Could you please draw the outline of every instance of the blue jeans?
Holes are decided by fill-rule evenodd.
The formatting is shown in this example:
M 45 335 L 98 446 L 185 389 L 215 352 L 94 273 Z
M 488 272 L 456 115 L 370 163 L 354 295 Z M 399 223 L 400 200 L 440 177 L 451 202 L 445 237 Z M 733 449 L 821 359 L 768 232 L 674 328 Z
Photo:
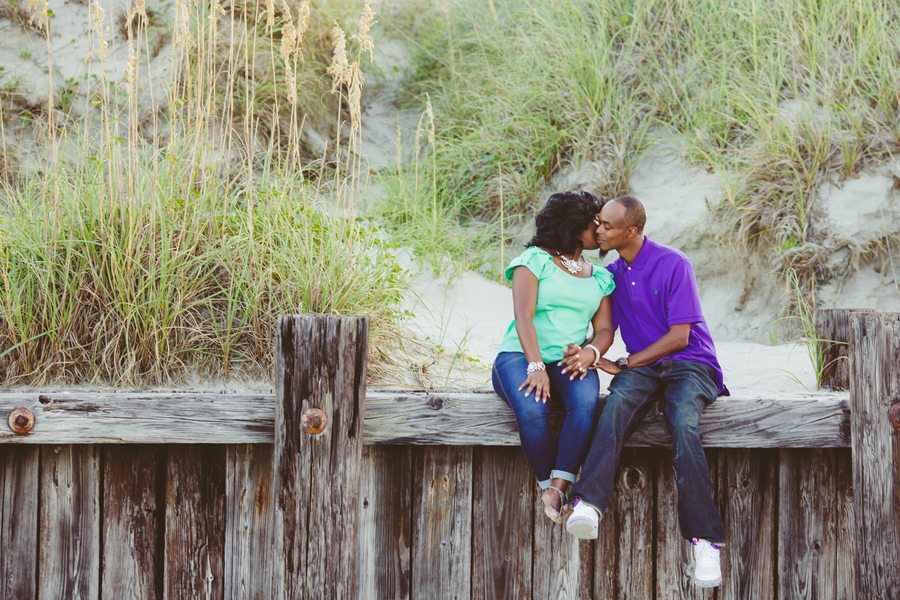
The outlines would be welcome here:
M 678 515 L 681 532 L 686 539 L 701 538 L 716 543 L 724 543 L 724 527 L 713 497 L 711 480 L 705 454 L 701 442 L 700 416 L 705 406 L 716 399 L 718 392 L 713 371 L 706 365 L 690 361 L 666 359 L 655 365 L 628 369 L 615 376 L 610 386 L 581 476 L 571 493 L 604 512 L 608 507 L 613 491 L 623 445 L 654 403 L 659 400 L 673 443 Z
M 526 381 L 528 360 L 522 352 L 501 352 L 495 360 L 492 372 L 493 389 L 512 409 L 516 415 L 522 447 L 541 488 L 547 488 L 552 478 L 560 478 L 573 483 L 588 448 L 596 421 L 599 404 L 599 379 L 596 371 L 589 371 L 584 380 L 569 380 L 571 373 L 561 373 L 564 363 L 551 362 L 546 364 L 547 373 L 550 379 L 551 397 L 547 404 L 535 401 L 535 391 L 526 398 L 524 390 L 517 389 Z M 565 414 L 558 442 L 554 438 L 550 421 L 550 407 L 552 402 L 564 404 Z

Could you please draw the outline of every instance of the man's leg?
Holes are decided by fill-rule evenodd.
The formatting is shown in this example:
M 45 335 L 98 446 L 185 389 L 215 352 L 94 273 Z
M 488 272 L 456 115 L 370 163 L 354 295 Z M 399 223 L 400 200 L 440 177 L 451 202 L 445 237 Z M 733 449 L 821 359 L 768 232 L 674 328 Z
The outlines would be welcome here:
M 673 440 L 674 462 L 679 522 L 682 535 L 689 540 L 693 538 L 703 539 L 716 544 L 722 544 L 725 540 L 723 523 L 713 497 L 712 486 L 708 465 L 701 441 L 700 417 L 705 406 L 717 398 L 718 392 L 709 368 L 702 364 L 688 361 L 665 361 L 662 366 L 662 377 L 664 384 L 664 415 Z
M 641 367 L 625 370 L 615 376 L 610 386 L 610 393 L 606 400 L 578 481 L 572 489 L 572 496 L 577 497 L 601 511 L 606 509 L 611 499 L 623 444 L 643 418 L 649 408 L 656 399 L 661 386 L 655 367 Z

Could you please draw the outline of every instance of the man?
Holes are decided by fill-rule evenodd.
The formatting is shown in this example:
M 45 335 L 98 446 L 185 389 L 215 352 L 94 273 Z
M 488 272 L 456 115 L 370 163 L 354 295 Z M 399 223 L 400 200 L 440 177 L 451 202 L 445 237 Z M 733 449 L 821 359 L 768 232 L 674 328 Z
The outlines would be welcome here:
M 642 203 L 632 196 L 621 196 L 607 203 L 600 214 L 601 223 L 596 233 L 602 251 L 616 250 L 620 258 L 607 267 L 617 283 L 612 298 L 614 325 L 619 328 L 629 354 L 614 362 L 603 357 L 597 365 L 614 377 L 577 485 L 572 488 L 573 510 L 566 524 L 568 532 L 582 539 L 596 539 L 599 519 L 610 502 L 623 445 L 653 403 L 659 402 L 672 437 L 678 501 L 678 517 L 682 535 L 692 543 L 695 562 L 694 582 L 700 587 L 714 587 L 721 584 L 720 549 L 724 541 L 724 527 L 713 497 L 707 461 L 701 443 L 700 417 L 705 406 L 721 395 L 728 395 L 708 327 L 703 317 L 692 266 L 688 258 L 678 250 L 654 242 L 642 234 L 646 218 Z M 575 345 L 566 354 L 578 352 Z

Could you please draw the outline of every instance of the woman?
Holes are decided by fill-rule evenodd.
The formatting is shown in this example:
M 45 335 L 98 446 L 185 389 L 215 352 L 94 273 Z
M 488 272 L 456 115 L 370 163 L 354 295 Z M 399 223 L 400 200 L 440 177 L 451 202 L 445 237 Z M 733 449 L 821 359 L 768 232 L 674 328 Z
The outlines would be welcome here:
M 591 369 L 608 349 L 613 340 L 612 311 L 608 297 L 615 285 L 611 273 L 584 261 L 582 251 L 597 249 L 596 232 L 602 202 L 584 191 L 552 194 L 536 218 L 536 233 L 524 252 L 510 263 L 504 274 L 512 283 L 515 318 L 508 328 L 493 366 L 492 379 L 494 390 L 512 407 L 517 419 L 522 447 L 541 488 L 545 514 L 558 524 L 562 521 L 560 512 L 566 503 L 566 492 L 572 484 L 588 449 L 595 424 L 599 395 L 599 379 L 596 371 Z M 551 430 L 547 400 L 551 398 L 565 406 L 565 415 L 558 443 Z M 564 362 L 564 352 L 572 343 L 584 346 Z M 586 338 L 592 324 L 594 335 Z

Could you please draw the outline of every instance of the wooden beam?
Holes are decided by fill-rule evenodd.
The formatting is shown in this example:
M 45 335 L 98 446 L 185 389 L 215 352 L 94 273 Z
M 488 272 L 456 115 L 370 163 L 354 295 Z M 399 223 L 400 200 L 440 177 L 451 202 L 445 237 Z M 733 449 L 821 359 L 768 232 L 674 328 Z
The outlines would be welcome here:
M 279 318 L 276 334 L 276 381 L 274 467 L 275 543 L 283 576 L 285 598 L 357 598 L 359 557 L 359 498 L 361 481 L 363 416 L 365 407 L 365 380 L 368 319 L 319 315 L 290 315 Z
M 900 319 L 900 313 L 852 314 L 850 318 L 850 394 L 852 409 L 852 464 L 855 556 L 850 557 L 856 564 L 856 595 L 860 598 L 896 598 L 900 585 L 900 489 L 900 436 L 890 420 L 891 406 L 900 405 Z
M 241 392 L 34 392 L 0 392 L 0 444 L 180 443 L 273 444 L 274 438 L 275 403 L 273 394 Z M 363 442 L 369 444 L 516 446 L 519 441 L 514 415 L 501 399 L 492 393 L 468 392 L 420 392 L 368 391 L 366 398 Z M 850 414 L 847 393 L 822 392 L 808 395 L 787 395 L 775 398 L 719 398 L 705 410 L 701 422 L 706 447 L 755 448 L 849 447 Z M 668 446 L 671 441 L 662 418 L 652 411 L 646 422 L 636 431 L 627 445 L 635 447 Z M 26 436 L 15 436 L 5 425 L 7 412 L 20 405 L 30 409 L 37 419 L 33 430 Z

